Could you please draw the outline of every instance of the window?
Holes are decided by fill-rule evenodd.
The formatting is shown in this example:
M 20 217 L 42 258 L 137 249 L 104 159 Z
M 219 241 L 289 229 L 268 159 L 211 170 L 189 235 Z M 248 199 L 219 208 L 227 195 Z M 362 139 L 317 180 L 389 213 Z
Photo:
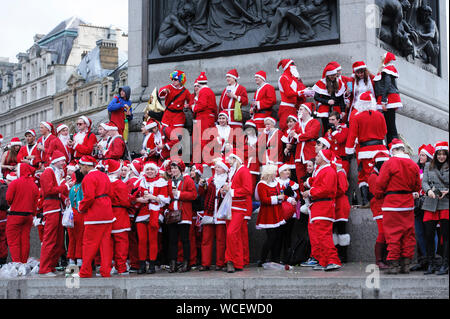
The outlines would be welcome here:
M 41 84 L 41 97 L 43 97 L 47 96 L 47 82 L 45 81 L 44 80 Z
M 26 89 L 22 91 L 22 101 L 21 99 L 22 104 L 26 104 L 27 102 L 27 91 Z
M 77 92 L 75 89 L 74 94 L 74 110 L 76 113 L 78 106 L 78 99 Z
M 93 93 L 91 90 L 89 93 L 89 106 L 91 107 L 93 104 Z
M 104 95 L 105 93 L 104 101 L 107 102 L 108 100 L 108 85 L 105 85 L 104 88 Z
M 59 113 L 62 117 L 63 111 L 63 102 L 61 102 L 63 101 L 59 102 Z

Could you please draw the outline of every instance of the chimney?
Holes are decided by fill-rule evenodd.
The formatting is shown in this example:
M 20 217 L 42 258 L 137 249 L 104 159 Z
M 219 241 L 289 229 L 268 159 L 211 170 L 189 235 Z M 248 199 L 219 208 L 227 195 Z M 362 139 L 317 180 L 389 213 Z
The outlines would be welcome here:
M 96 43 L 99 48 L 100 52 L 100 58 L 101 66 L 103 69 L 112 70 L 116 69 L 118 66 L 118 49 L 115 40 L 111 40 L 103 39 L 102 40 L 98 40 Z

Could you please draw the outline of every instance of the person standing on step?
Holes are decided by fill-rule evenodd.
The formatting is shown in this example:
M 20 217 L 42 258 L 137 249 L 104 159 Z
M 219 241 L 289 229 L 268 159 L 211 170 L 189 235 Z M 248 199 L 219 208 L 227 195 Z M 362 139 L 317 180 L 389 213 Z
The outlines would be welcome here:
M 273 86 L 266 82 L 266 72 L 261 70 L 256 73 L 254 78 L 257 86 L 257 88 L 250 106 L 250 114 L 252 115 L 252 119 L 255 123 L 257 127 L 257 131 L 265 129 L 264 118 L 272 116 L 272 109 L 275 104 L 277 100 L 275 90 Z

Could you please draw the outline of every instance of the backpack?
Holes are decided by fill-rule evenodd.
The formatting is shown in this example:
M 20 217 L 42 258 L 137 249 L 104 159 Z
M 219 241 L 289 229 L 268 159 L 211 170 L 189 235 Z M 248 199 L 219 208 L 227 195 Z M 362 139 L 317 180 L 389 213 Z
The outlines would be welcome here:
M 9 210 L 9 206 L 6 199 L 6 194 L 8 187 L 6 183 L 0 183 L 0 210 L 5 211 Z

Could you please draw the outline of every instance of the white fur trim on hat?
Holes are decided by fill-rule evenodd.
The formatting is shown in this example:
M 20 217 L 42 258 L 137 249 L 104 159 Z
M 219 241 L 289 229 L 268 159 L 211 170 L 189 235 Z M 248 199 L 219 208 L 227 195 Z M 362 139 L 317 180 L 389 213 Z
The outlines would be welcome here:
M 145 125 L 145 129 L 147 130 L 151 130 L 152 128 L 157 127 L 157 123 L 155 122 L 151 122 L 153 123 L 147 124 Z
M 331 147 L 331 143 L 330 145 L 329 141 L 322 137 L 321 137 L 316 140 L 323 144 L 329 149 Z
M 66 158 L 65 156 L 61 156 L 63 157 L 56 158 L 51 161 L 51 164 L 53 164 L 62 160 L 64 160 L 65 162 Z
M 218 161 L 213 165 L 218 166 L 222 168 L 227 172 L 229 171 L 229 169 L 227 165 L 222 161 Z
M 290 170 L 290 165 L 288 164 L 283 164 L 283 165 L 279 167 L 278 172 L 280 173 L 285 170 L 288 169 Z
M 67 128 L 68 130 L 68 126 L 65 124 L 63 124 L 57 127 L 57 133 L 59 133 L 62 129 Z
M 91 124 L 90 123 L 89 119 L 85 116 L 84 115 L 79 117 L 79 118 L 83 120 L 86 124 L 89 128 Z
M 41 124 L 45 126 L 49 131 L 52 131 L 52 129 L 48 122 L 44 122 L 44 121 L 39 124 Z
M 232 158 L 230 157 L 236 158 L 242 165 L 243 161 L 238 155 L 234 154 L 231 154 L 227 157 Z
M 143 171 L 144 171 L 148 168 L 150 167 L 155 169 L 155 170 L 159 171 L 159 167 L 154 163 L 151 162 L 147 163 L 144 165 Z
M 101 123 L 100 125 L 106 130 L 109 131 L 118 130 L 118 127 L 114 126 L 110 126 L 105 123 Z

